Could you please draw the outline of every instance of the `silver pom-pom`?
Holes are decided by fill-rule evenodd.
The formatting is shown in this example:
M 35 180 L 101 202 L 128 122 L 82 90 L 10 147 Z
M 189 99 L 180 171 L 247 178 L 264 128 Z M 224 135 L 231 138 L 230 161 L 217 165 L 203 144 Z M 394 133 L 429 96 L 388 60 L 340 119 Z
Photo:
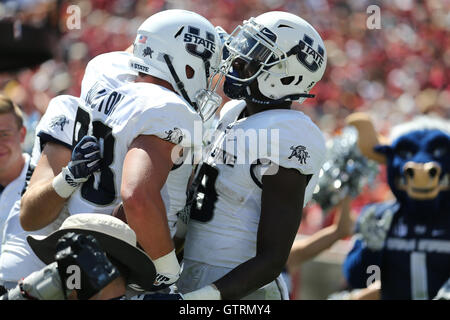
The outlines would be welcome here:
M 364 157 L 360 152 L 357 143 L 358 133 L 354 127 L 345 127 L 341 135 L 327 141 L 327 159 L 322 168 L 319 175 L 319 180 L 314 192 L 313 198 L 321 207 L 324 212 L 325 212 L 337 205 L 342 199 L 348 195 L 354 197 L 358 195 L 366 184 L 372 185 L 378 173 L 378 166 L 375 162 Z

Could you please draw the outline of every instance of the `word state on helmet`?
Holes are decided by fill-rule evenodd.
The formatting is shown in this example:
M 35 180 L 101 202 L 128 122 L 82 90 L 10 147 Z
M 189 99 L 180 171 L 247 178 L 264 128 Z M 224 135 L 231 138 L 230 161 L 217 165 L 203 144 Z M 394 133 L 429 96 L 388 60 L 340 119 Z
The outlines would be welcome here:
M 197 55 L 203 58 L 209 59 L 216 50 L 215 35 L 209 32 L 206 32 L 206 39 L 199 35 L 199 29 L 189 26 L 188 28 L 188 32 L 184 34 L 184 42 L 189 43 L 186 47 L 188 51 L 195 55 Z M 197 45 L 202 45 L 204 48 L 203 52 L 197 51 L 197 46 L 193 46 L 192 44 Z

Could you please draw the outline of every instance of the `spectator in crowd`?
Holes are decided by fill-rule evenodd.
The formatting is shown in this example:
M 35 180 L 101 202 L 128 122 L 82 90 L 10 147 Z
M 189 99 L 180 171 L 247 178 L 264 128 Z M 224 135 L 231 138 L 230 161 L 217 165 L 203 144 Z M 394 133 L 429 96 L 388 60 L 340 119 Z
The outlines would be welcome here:
M 10 99 L 4 95 L 0 95 L 0 239 L 3 239 L 3 234 L 4 224 L 8 216 L 16 201 L 20 199 L 23 190 L 26 184 L 26 180 L 30 173 L 30 155 L 22 153 L 21 144 L 23 143 L 26 133 L 26 129 L 23 125 L 23 118 L 21 109 Z M 2 285 L 3 280 L 0 273 L 0 285 Z
M 67 162 L 66 153 L 71 155 L 72 145 L 72 136 L 74 129 L 74 122 L 76 110 L 80 101 L 76 97 L 63 95 L 55 97 L 51 100 L 46 112 L 35 129 L 37 133 L 34 138 L 34 146 L 30 161 L 31 169 L 27 177 L 27 186 L 22 191 L 22 196 L 33 180 L 40 176 L 41 168 L 44 163 L 51 163 L 55 166 L 54 170 L 58 172 L 62 169 L 54 164 Z M 67 216 L 66 210 L 52 223 L 45 227 L 33 232 L 25 231 L 20 224 L 20 212 L 23 201 L 20 195 L 5 219 L 2 241 L 2 250 L 0 256 L 0 279 L 13 286 L 22 278 L 27 276 L 33 272 L 41 269 L 45 266 L 33 253 L 26 240 L 27 235 L 47 235 L 56 230 Z M 44 202 L 57 209 L 53 198 L 46 198 Z M 39 205 L 35 211 L 43 210 L 45 206 Z M 94 161 L 99 158 L 99 152 L 93 155 Z M 93 148 L 89 148 L 84 152 L 91 153 Z M 41 192 L 40 197 L 44 196 Z

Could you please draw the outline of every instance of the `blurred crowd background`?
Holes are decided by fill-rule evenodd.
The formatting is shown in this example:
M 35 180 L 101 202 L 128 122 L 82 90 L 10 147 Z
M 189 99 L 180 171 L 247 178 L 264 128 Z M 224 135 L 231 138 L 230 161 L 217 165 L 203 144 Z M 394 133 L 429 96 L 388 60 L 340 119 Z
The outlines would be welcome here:
M 311 91 L 317 96 L 296 107 L 310 116 L 329 138 L 340 133 L 345 125 L 344 118 L 353 111 L 366 111 L 370 113 L 378 130 L 386 134 L 393 125 L 409 120 L 416 115 L 433 113 L 446 118 L 450 117 L 450 0 L 346 0 L 128 0 L 79 0 L 67 1 L 45 0 L 0 0 L 0 21 L 17 21 L 36 26 L 49 26 L 57 31 L 58 39 L 53 48 L 54 58 L 33 67 L 11 72 L 0 72 L 0 90 L 21 106 L 26 113 L 29 136 L 24 148 L 31 151 L 33 129 L 40 117 L 45 111 L 50 99 L 61 94 L 79 95 L 84 69 L 89 60 L 99 54 L 111 51 L 124 50 L 133 42 L 137 28 L 147 17 L 161 10 L 176 8 L 192 10 L 207 17 L 215 25 L 220 25 L 229 33 L 245 19 L 272 10 L 287 11 L 301 16 L 316 28 L 324 40 L 328 55 L 328 65 L 323 79 Z M 364 203 L 386 199 L 391 196 L 383 174 L 384 170 L 380 170 L 380 174 L 375 183 L 365 189 L 353 203 L 353 207 L 357 212 Z M 308 207 L 299 233 L 310 234 L 332 222 L 333 215 L 323 215 L 319 206 L 312 204 Z M 368 29 L 367 21 L 373 13 L 366 10 L 371 4 L 380 7 L 380 29 Z M 79 29 L 69 29 L 67 22 L 73 12 L 66 10 L 72 5 L 77 5 L 81 16 Z

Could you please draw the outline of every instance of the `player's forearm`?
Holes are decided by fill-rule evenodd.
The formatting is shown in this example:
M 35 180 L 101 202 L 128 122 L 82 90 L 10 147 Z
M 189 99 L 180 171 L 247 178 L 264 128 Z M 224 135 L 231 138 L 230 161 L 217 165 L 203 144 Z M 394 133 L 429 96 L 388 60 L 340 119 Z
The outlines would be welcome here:
M 220 292 L 222 300 L 233 300 L 240 299 L 269 283 L 276 279 L 281 272 L 285 263 L 273 261 L 273 257 L 260 255 L 253 258 L 240 265 L 218 280 L 214 282 L 214 284 Z
M 336 225 L 333 225 L 320 230 L 307 238 L 296 240 L 292 247 L 287 263 L 287 265 L 289 272 L 293 271 L 297 268 L 303 263 L 313 258 L 323 251 L 327 249 L 333 245 L 336 241 L 340 239 L 340 234 Z
M 31 231 L 38 230 L 46 226 L 55 220 L 59 214 L 67 200 L 67 199 L 60 197 L 55 191 L 52 185 L 52 179 L 48 180 L 48 181 L 30 186 L 23 196 L 21 201 L 20 220 L 22 227 L 25 231 Z
M 160 192 L 155 191 L 143 196 L 133 195 L 123 198 L 123 203 L 128 223 L 135 232 L 139 243 L 151 258 L 154 260 L 167 254 L 174 249 L 173 243 L 171 238 L 164 204 Z

